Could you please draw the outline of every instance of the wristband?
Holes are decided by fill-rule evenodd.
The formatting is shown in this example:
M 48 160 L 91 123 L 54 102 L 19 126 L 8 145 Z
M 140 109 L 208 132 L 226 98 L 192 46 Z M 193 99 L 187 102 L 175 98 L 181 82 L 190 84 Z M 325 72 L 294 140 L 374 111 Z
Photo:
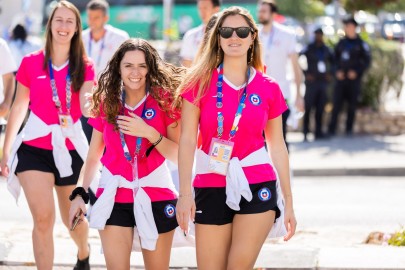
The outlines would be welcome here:
M 163 137 L 163 136 L 164 135 L 160 134 L 159 138 L 156 142 L 152 143 L 152 144 L 147 150 L 145 154 L 146 154 L 146 157 L 148 157 L 153 149 L 154 149 L 156 145 L 157 145 L 162 141 Z
M 73 193 L 69 196 L 69 200 L 72 201 L 78 196 L 81 196 L 85 204 L 87 204 L 89 201 L 89 195 L 85 190 L 83 187 L 77 187 L 71 192 Z

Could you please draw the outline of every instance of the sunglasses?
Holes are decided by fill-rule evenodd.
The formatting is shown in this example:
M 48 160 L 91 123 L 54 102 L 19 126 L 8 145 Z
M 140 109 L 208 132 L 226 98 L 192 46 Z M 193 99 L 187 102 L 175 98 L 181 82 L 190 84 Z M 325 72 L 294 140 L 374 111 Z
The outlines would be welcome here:
M 230 38 L 233 34 L 234 30 L 235 31 L 238 37 L 243 39 L 248 37 L 249 35 L 249 33 L 254 33 L 253 29 L 249 27 L 239 27 L 235 28 L 229 27 L 220 27 L 218 31 L 221 37 L 225 39 L 226 39 Z

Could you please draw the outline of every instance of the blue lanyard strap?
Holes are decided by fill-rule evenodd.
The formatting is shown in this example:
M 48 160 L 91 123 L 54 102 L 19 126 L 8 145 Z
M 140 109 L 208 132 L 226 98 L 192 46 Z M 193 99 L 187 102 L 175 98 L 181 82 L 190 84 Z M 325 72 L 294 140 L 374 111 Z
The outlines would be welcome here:
M 98 67 L 100 63 L 103 50 L 105 47 L 105 39 L 106 33 L 107 31 L 105 30 L 103 37 L 101 41 L 101 46 L 97 59 L 96 64 Z M 88 51 L 89 57 L 91 57 L 92 45 L 92 41 L 93 39 L 91 31 L 90 32 L 89 47 Z
M 124 155 L 127 160 L 127 161 L 131 162 L 132 159 L 127 145 L 125 141 L 124 134 L 120 131 L 119 131 L 121 143 L 122 146 L 124 151 Z M 136 145 L 134 155 L 134 160 L 136 155 L 137 157 L 141 149 L 142 137 L 137 137 L 136 140 Z M 122 113 L 124 116 L 125 108 L 125 100 L 126 96 L 125 91 L 122 91 Z M 142 117 L 143 119 L 145 114 L 146 108 L 146 98 L 144 102 L 141 118 Z
M 54 101 L 56 108 L 60 111 L 58 112 L 63 113 L 61 102 L 58 95 L 55 78 L 54 76 L 52 64 L 52 60 L 50 58 L 48 62 L 50 77 L 50 83 L 51 85 L 53 98 L 51 99 Z M 71 88 L 71 83 L 70 70 L 68 67 L 68 72 L 66 78 L 66 105 L 67 113 L 70 114 L 71 104 L 71 99 L 72 95 Z
M 224 118 L 223 114 L 220 110 L 223 106 L 223 99 L 222 101 L 223 95 L 222 91 L 223 81 L 223 63 L 221 63 L 219 67 L 219 71 L 217 84 L 217 99 L 216 106 L 218 110 L 217 118 L 218 124 L 217 130 L 218 138 L 221 138 L 223 134 L 223 126 Z M 250 75 L 250 67 L 248 66 L 247 72 L 247 76 L 245 85 L 243 93 L 240 99 L 238 107 L 235 116 L 229 136 L 229 139 L 232 139 L 235 135 L 238 129 L 239 122 L 242 116 L 243 109 L 245 108 L 245 102 L 247 94 L 247 88 Z

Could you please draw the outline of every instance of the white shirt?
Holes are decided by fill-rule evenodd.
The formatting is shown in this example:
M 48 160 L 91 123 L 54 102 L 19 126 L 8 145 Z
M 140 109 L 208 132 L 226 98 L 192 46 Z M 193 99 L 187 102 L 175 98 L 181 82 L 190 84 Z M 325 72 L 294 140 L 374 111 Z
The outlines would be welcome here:
M 1 60 L 0 69 L 0 103 L 3 102 L 4 98 L 4 92 L 3 75 L 13 72 L 17 70 L 17 67 L 11 53 L 10 49 L 5 40 L 4 40 L 0 38 L 0 62 Z
M 263 33 L 262 28 L 259 29 L 259 37 L 263 47 L 264 52 L 263 54 L 266 67 L 266 74 L 275 79 L 279 85 L 285 98 L 288 99 L 291 97 L 290 88 L 290 83 L 287 77 L 287 65 L 291 55 L 295 53 L 296 39 L 294 32 L 287 27 L 274 22 L 273 23 L 270 33 Z
M 11 40 L 9 43 L 10 50 L 18 67 L 19 67 L 24 56 L 28 54 L 38 50 L 41 49 L 42 45 L 39 41 L 36 40 L 31 38 L 27 38 L 25 42 L 23 42 L 20 40 Z
M 83 31 L 82 35 L 83 39 L 83 42 L 87 55 L 93 60 L 97 77 L 99 77 L 101 73 L 106 67 L 109 61 L 112 57 L 115 52 L 120 46 L 123 42 L 130 38 L 129 37 L 128 33 L 124 31 L 114 27 L 110 25 L 105 25 L 105 33 L 103 37 L 98 41 L 91 39 L 90 30 L 89 28 Z
M 195 57 L 201 42 L 202 42 L 204 34 L 205 26 L 206 25 L 201 24 L 200 26 L 193 28 L 186 32 L 183 38 L 180 53 L 180 57 L 185 60 L 189 60 L 192 61 Z

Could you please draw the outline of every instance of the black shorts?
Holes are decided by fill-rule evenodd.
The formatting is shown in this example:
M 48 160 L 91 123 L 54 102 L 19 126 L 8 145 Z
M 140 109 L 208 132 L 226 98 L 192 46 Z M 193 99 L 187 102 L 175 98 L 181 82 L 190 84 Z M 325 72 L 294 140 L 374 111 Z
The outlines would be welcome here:
M 222 225 L 232 223 L 235 214 L 251 214 L 267 212 L 267 211 L 272 210 L 276 212 L 276 218 L 280 217 L 280 211 L 277 205 L 276 181 L 270 181 L 257 184 L 249 184 L 253 196 L 251 201 L 249 202 L 244 198 L 242 197 L 239 205 L 240 207 L 240 211 L 236 211 L 228 207 L 226 203 L 226 194 L 225 187 L 217 188 L 194 188 L 195 192 L 196 211 L 195 218 L 195 223 L 199 224 Z
M 156 226 L 159 234 L 165 233 L 174 230 L 178 225 L 176 217 L 176 211 L 175 207 L 177 202 L 177 199 L 173 200 L 162 201 L 152 202 L 152 210 Z M 105 225 L 112 225 L 124 227 L 132 227 L 136 226 L 136 224 L 133 209 L 133 203 L 115 203 L 110 217 L 107 221 Z
M 53 155 L 52 150 L 43 149 L 35 147 L 22 143 L 20 147 L 17 152 L 18 162 L 15 173 L 18 173 L 30 170 L 32 170 L 53 173 L 55 178 L 55 186 L 61 186 L 76 185 L 80 174 L 81 169 L 83 165 L 83 161 L 79 155 L 76 150 L 70 150 L 69 152 L 72 158 L 72 166 L 73 174 L 70 176 L 61 178 L 58 170 L 55 164 Z

